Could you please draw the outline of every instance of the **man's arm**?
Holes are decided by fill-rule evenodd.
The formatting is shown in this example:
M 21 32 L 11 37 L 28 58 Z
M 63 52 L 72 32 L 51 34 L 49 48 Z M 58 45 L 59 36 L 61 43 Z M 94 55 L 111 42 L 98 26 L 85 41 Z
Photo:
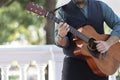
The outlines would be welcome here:
M 109 40 L 103 41 L 95 41 L 97 44 L 97 50 L 102 53 L 106 53 L 104 52 L 108 51 L 109 48 L 114 44 L 120 40 L 120 19 L 113 11 L 108 5 L 102 2 L 99 3 L 102 5 L 104 19 L 107 24 L 112 30 L 111 35 L 108 39 Z
M 61 22 L 62 23 L 57 24 L 56 22 L 55 25 L 55 30 L 54 34 L 55 44 L 60 47 L 67 47 L 69 44 L 69 40 L 67 36 L 66 36 L 68 32 L 69 29 L 68 28 L 67 29 L 68 25 Z M 64 16 L 62 12 L 60 11 L 62 10 L 58 10 L 56 14 L 56 17 L 60 19 L 64 19 Z
M 68 41 L 68 40 L 67 36 L 66 36 L 69 30 L 69 25 L 66 24 L 68 23 L 65 23 L 61 22 L 60 24 L 59 22 L 58 28 L 58 32 L 55 38 L 55 40 L 57 43 L 59 45 L 63 47 L 65 47 L 67 45 Z

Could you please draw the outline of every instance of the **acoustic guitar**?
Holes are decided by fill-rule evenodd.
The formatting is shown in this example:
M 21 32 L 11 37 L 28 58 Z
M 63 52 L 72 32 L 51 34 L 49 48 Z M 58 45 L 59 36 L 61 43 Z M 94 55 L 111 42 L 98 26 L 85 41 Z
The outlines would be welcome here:
M 119 67 L 120 61 L 120 43 L 118 42 L 110 47 L 108 51 L 107 52 L 103 54 L 97 51 L 96 47 L 96 43 L 93 42 L 96 40 L 107 40 L 109 37 L 109 35 L 105 34 L 98 34 L 94 29 L 92 26 L 88 25 L 82 27 L 77 30 L 73 27 L 69 25 L 70 30 L 68 31 L 70 32 L 76 37 L 72 40 L 74 40 L 76 44 L 76 49 L 75 47 L 74 53 L 77 57 L 81 57 L 85 59 L 92 71 L 97 75 L 102 76 L 106 76 L 111 75 L 116 72 L 116 71 Z M 57 17 L 54 16 L 52 12 L 49 12 L 45 10 L 39 6 L 33 3 L 34 2 L 29 2 L 26 7 L 27 9 L 28 10 L 34 13 L 35 13 L 40 16 L 43 16 L 54 21 L 59 24 L 62 20 L 57 18 Z

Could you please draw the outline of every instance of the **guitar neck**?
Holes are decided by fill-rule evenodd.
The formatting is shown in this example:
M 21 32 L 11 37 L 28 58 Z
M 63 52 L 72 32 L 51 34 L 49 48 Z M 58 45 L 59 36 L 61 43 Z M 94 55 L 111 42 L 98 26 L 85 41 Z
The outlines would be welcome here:
M 68 31 L 70 32 L 75 36 L 76 36 L 81 39 L 87 43 L 88 43 L 89 39 L 89 38 L 80 32 L 76 30 L 76 29 L 69 25 L 70 30 Z M 59 24 L 60 22 L 64 22 L 60 19 L 59 19 L 56 17 L 51 13 L 47 12 L 45 16 L 46 17 L 50 19 Z
M 54 16 L 52 12 L 48 12 L 42 8 L 38 6 L 31 2 L 30 1 L 26 7 L 28 10 L 33 12 L 39 15 L 40 16 L 44 16 L 50 19 L 59 24 L 60 22 L 64 22 L 62 20 L 57 18 L 57 17 Z M 76 30 L 76 29 L 69 25 L 70 30 L 68 31 L 70 32 L 75 36 L 79 38 L 85 42 L 88 43 L 89 39 L 89 38 L 80 32 Z

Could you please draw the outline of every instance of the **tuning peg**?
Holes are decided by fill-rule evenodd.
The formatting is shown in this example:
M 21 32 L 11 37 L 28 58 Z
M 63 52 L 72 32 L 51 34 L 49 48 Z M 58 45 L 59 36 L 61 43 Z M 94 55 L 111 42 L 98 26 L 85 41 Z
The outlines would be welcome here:
M 34 8 L 30 8 L 31 12 L 33 9 Z
M 39 10 L 35 10 L 36 14 L 38 11 Z
M 40 15 L 43 15 L 41 14 L 43 13 L 39 12 Z

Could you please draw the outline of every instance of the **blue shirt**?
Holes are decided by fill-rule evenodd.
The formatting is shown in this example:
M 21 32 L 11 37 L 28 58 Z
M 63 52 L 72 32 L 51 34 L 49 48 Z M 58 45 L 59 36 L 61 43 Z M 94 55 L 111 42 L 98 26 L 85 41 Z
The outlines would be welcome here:
M 105 23 L 112 29 L 111 35 L 120 37 L 120 19 L 109 6 L 105 3 L 101 1 L 99 1 L 102 7 L 103 11 L 103 15 Z M 84 8 L 80 8 L 82 12 L 83 12 L 86 17 L 88 17 L 88 9 L 87 11 L 88 7 L 87 4 Z M 63 13 L 58 12 L 57 17 L 60 18 L 64 19 L 64 15 L 61 14 Z M 57 27 L 58 26 L 54 27 L 57 28 Z
M 112 29 L 112 33 L 111 31 L 110 35 L 115 36 L 116 36 L 120 37 L 120 20 L 119 16 L 117 16 L 111 8 L 105 3 L 101 1 L 99 1 L 99 2 L 102 7 L 103 13 L 104 21 L 108 26 L 109 27 Z M 83 12 L 86 17 L 88 17 L 88 6 L 87 4 L 84 8 L 80 8 L 82 12 Z M 64 19 L 64 15 L 61 13 L 63 12 L 58 10 L 57 15 L 56 13 L 56 17 L 58 17 L 60 19 Z M 55 36 L 57 35 L 58 29 L 57 31 L 58 27 L 58 24 L 55 24 Z M 67 47 L 69 45 L 69 41 L 67 38 L 68 42 L 68 44 L 64 47 Z M 55 43 L 58 45 L 56 42 Z

